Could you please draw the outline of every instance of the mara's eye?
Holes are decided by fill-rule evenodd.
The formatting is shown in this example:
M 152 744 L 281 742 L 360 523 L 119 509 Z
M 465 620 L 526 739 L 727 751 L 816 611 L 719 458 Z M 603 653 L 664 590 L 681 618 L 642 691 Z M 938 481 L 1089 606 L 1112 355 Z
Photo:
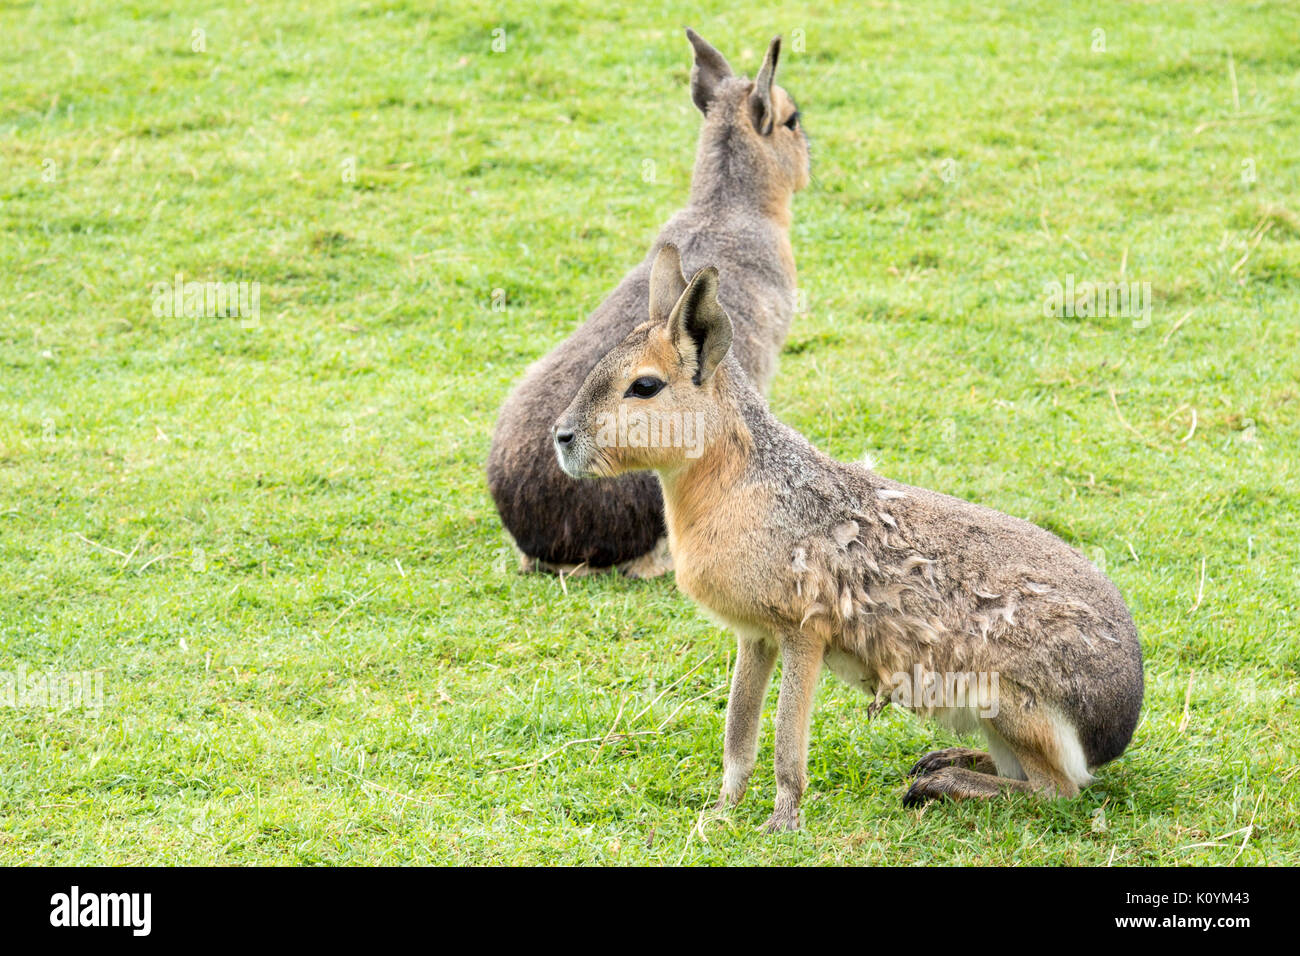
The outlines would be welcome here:
M 666 383 L 654 377 L 646 376 L 637 379 L 628 387 L 625 397 L 635 397 L 645 399 L 653 397 L 663 388 Z
M 800 116 L 800 112 L 796 111 L 785 121 L 783 125 L 790 130 L 796 129 Z

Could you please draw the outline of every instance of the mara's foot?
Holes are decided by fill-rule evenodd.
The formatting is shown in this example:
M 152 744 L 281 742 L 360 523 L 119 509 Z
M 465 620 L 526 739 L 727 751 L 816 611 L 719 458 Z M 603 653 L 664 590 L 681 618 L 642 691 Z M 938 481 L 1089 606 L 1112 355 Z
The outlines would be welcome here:
M 907 774 L 912 777 L 923 776 L 946 767 L 959 767 L 973 770 L 983 774 L 997 775 L 997 769 L 990 755 L 983 751 L 960 747 L 954 747 L 928 753 L 919 760 Z
M 763 826 L 763 831 L 768 834 L 773 833 L 795 831 L 801 828 L 801 815 L 797 807 L 784 810 L 775 810 Z
M 742 800 L 744 791 L 733 793 L 723 791 L 714 805 L 712 809 L 716 812 L 724 812 L 738 805 Z
M 993 776 L 957 766 L 947 766 L 934 771 L 915 780 L 903 798 L 903 806 L 912 807 L 919 806 L 927 801 L 944 798 L 956 800 L 975 799 L 991 799 L 1005 792 L 1032 792 L 1033 788 L 1028 782 Z

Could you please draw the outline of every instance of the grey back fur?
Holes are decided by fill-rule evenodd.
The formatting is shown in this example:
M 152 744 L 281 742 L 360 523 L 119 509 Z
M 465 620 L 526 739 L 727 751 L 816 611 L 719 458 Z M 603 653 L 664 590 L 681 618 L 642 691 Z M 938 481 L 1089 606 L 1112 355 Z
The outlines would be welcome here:
M 800 434 L 777 420 L 736 363 L 730 364 L 726 387 L 734 395 L 754 444 L 744 482 L 781 488 L 764 527 L 750 531 L 754 539 L 786 545 L 767 549 L 771 566 L 749 578 L 775 586 L 765 603 L 781 607 L 791 588 L 802 592 L 801 614 L 813 607 L 830 621 L 846 652 L 868 663 L 869 691 L 883 675 L 910 672 L 919 664 L 926 673 L 997 673 L 1016 683 L 1027 699 L 1060 709 L 1077 731 L 1089 768 L 1104 764 L 1123 753 L 1137 725 L 1143 694 L 1142 656 L 1136 628 L 1119 590 L 1086 557 L 1050 532 L 1030 522 L 967 501 L 885 478 L 863 464 L 838 462 L 818 450 Z M 789 619 L 785 625 L 801 628 L 807 621 Z

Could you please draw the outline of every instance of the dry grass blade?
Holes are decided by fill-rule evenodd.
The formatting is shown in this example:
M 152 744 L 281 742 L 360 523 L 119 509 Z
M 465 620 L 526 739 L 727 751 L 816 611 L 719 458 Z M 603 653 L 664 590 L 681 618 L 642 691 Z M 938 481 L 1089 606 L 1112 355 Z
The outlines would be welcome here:
M 571 747 L 594 743 L 599 745 L 589 765 L 593 765 L 606 745 L 612 741 L 644 736 L 654 736 L 661 735 L 678 713 L 688 705 L 726 688 L 728 684 L 724 683 L 714 687 L 679 704 L 654 730 L 612 733 L 618 725 L 624 711 L 624 702 L 620 701 L 618 710 L 609 730 L 603 736 L 569 741 L 550 751 L 534 761 L 509 767 L 490 770 L 488 774 L 498 774 L 533 768 L 542 764 Z M 629 720 L 627 725 L 632 725 L 653 707 L 654 703 L 696 671 L 714 655 L 710 654 L 695 665 L 692 669 L 668 686 L 649 704 Z
M 1244 834 L 1241 844 L 1233 858 L 1228 864 L 1231 865 L 1242 855 L 1250 838 L 1253 834 L 1256 816 L 1261 802 L 1266 792 L 1266 788 L 1263 788 L 1252 810 L 1252 814 L 1249 824 L 1244 828 Z
M 1206 558 L 1203 556 L 1201 564 L 1200 577 L 1195 601 L 1193 605 L 1190 609 L 1191 612 L 1198 610 L 1202 603 L 1204 595 L 1205 578 L 1206 568 Z
M 1190 844 L 1180 849 L 1186 850 L 1197 848 L 1219 848 L 1225 845 L 1223 841 L 1242 833 L 1242 840 L 1234 857 L 1229 861 L 1228 865 L 1232 865 L 1243 853 L 1250 838 L 1253 834 L 1258 810 L 1267 788 L 1263 788 L 1258 796 L 1253 808 L 1250 820 L 1247 825 L 1212 838 L 1208 841 Z
M 176 556 L 176 552 L 158 555 L 148 560 L 137 569 L 137 574 L 143 573 L 148 567 L 157 562 L 166 560 Z
M 115 549 L 105 546 L 94 541 L 77 532 L 73 532 L 74 536 L 78 538 L 85 543 L 104 552 L 113 554 L 124 559 L 128 558 L 128 555 Z
M 1179 318 L 1162 339 L 1162 346 L 1168 344 L 1169 340 L 1192 314 L 1195 309 L 1190 309 Z
M 1255 250 L 1273 226 L 1271 219 L 1266 226 L 1257 234 L 1243 255 L 1230 269 L 1230 275 L 1235 275 L 1246 263 Z
M 707 818 L 715 812 L 712 807 L 707 806 L 702 808 L 696 819 L 695 823 L 690 830 L 676 865 L 680 866 L 684 860 L 694 837 L 698 836 L 703 843 L 708 844 L 708 839 L 704 832 L 703 826 Z
M 1183 712 L 1178 727 L 1178 732 L 1180 735 L 1185 732 L 1190 722 L 1190 701 L 1195 673 L 1194 669 L 1190 675 L 1185 695 Z
M 1249 122 L 1270 121 L 1275 117 L 1271 114 L 1260 114 L 1258 115 L 1248 115 L 1236 116 L 1224 119 L 1207 121 L 1200 124 L 1194 128 L 1193 134 L 1198 135 L 1206 130 L 1240 122 Z
M 655 704 L 666 694 L 689 677 L 715 655 L 710 653 L 684 674 L 665 688 L 640 711 L 630 719 L 629 723 L 634 724 L 643 716 L 652 709 Z
M 356 780 L 365 786 L 399 798 L 406 801 L 430 807 L 437 807 L 438 805 L 429 802 L 389 788 L 379 784 L 339 767 L 335 767 L 334 770 Z M 453 794 L 437 794 L 438 798 L 449 798 Z
M 335 618 L 327 628 L 325 632 L 328 635 L 336 625 L 350 612 L 360 603 L 378 590 L 380 586 L 377 585 L 354 600 Z
M 125 556 L 120 566 L 121 568 L 125 568 L 129 563 L 131 559 L 137 552 L 141 545 L 150 534 L 149 530 L 146 531 L 140 535 L 130 553 Z
M 588 766 L 594 766 L 603 750 L 607 741 L 616 729 L 624 711 L 625 703 L 624 699 L 620 698 L 619 706 L 613 722 L 602 737 L 600 744 L 590 762 Z
M 678 705 L 663 722 L 659 725 L 658 730 L 662 731 L 684 707 L 698 700 L 702 699 L 727 688 L 728 684 L 724 682 L 695 697 L 689 699 Z
M 1127 430 L 1149 447 L 1159 450 L 1163 450 L 1159 444 L 1149 439 L 1141 433 L 1125 419 L 1118 405 L 1116 394 L 1114 388 L 1109 388 L 1108 392 L 1119 423 Z
M 570 569 L 567 573 L 562 570 L 558 571 L 557 575 L 562 592 L 567 599 L 568 596 L 566 576 L 570 577 L 576 575 L 580 575 L 582 571 L 586 566 L 588 562 L 584 561 Z

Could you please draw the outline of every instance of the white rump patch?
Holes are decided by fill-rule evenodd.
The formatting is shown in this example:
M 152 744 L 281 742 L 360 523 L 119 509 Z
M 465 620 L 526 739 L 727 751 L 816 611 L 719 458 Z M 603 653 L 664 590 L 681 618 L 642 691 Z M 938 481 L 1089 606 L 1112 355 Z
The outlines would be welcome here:
M 1061 766 L 1068 778 L 1080 788 L 1087 786 L 1094 779 L 1089 770 L 1076 728 L 1062 716 L 1054 712 L 1050 712 L 1050 718 L 1056 737 Z

